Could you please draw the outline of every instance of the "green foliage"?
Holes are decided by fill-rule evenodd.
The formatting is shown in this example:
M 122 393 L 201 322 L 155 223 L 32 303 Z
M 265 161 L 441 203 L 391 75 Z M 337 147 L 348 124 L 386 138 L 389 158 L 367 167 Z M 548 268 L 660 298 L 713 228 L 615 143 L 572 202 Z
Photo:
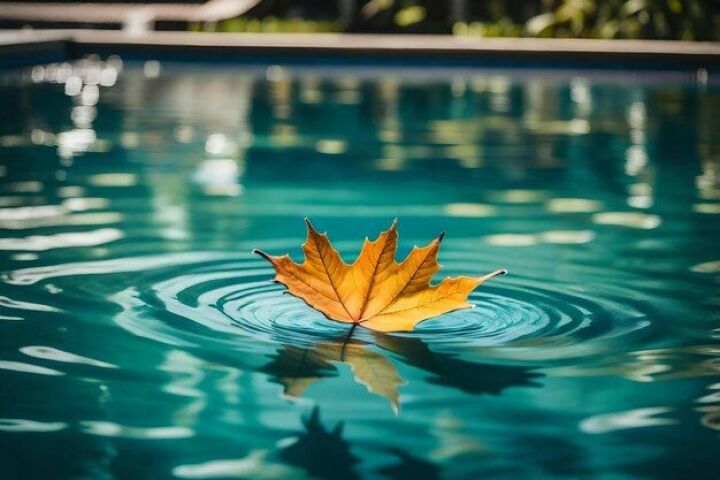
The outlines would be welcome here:
M 704 0 L 560 0 L 549 12 L 540 14 L 529 19 L 525 24 L 525 34 L 529 36 L 550 37 L 612 38 L 637 38 L 691 40 L 709 40 L 718 39 L 720 20 L 717 2 Z
M 480 36 L 513 36 L 571 38 L 707 40 L 720 40 L 720 4 L 715 0 L 547 0 L 525 3 L 525 10 L 515 1 L 499 2 L 487 2 L 493 6 L 486 14 L 490 21 L 483 19 L 470 22 L 458 22 L 453 27 L 454 34 Z M 528 4 L 532 11 L 529 16 Z M 484 13 L 473 11 L 475 15 Z
M 194 25 L 192 30 L 246 32 L 317 32 L 340 31 L 388 33 L 450 33 L 463 36 L 496 37 L 519 37 L 659 39 L 720 41 L 720 0 L 431 0 L 306 0 L 302 1 L 277 1 L 259 4 L 265 9 L 246 16 L 216 24 Z
M 341 27 L 339 23 L 334 21 L 310 20 L 296 18 L 282 19 L 272 16 L 262 18 L 251 18 L 241 17 L 224 21 L 217 24 L 207 24 L 195 26 L 192 30 L 197 31 L 235 32 L 252 33 L 310 33 L 333 32 L 341 31 Z

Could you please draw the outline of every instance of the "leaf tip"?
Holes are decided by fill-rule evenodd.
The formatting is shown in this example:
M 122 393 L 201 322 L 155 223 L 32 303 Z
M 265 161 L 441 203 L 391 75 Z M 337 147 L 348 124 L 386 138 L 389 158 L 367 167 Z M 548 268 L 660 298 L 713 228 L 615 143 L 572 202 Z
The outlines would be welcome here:
M 495 271 L 494 271 L 484 276 L 479 279 L 482 284 L 486 281 L 499 276 L 503 276 L 509 273 L 507 269 L 500 269 Z
M 266 260 L 272 263 L 273 261 L 270 255 L 269 255 L 263 251 L 258 249 L 253 249 L 251 253 L 256 254 L 262 257 Z
M 311 231 L 316 232 L 316 231 L 312 223 L 308 217 L 304 217 L 304 221 L 308 230 Z

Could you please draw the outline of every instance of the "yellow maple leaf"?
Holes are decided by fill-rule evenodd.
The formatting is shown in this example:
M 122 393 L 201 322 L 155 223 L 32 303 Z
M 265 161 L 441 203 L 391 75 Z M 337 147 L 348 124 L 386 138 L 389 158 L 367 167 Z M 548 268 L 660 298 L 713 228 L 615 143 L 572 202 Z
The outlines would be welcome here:
M 431 279 L 440 268 L 436 258 L 444 233 L 423 248 L 414 247 L 402 263 L 395 262 L 398 235 L 396 221 L 374 241 L 365 240 L 362 250 L 354 263 L 350 264 L 345 263 L 330 242 L 327 234 L 319 234 L 307 219 L 307 241 L 302 246 L 306 257 L 302 264 L 295 263 L 288 255 L 274 256 L 258 250 L 253 251 L 269 261 L 277 272 L 274 280 L 285 285 L 290 293 L 300 298 L 332 320 L 360 325 L 369 329 L 382 332 L 411 331 L 419 322 L 454 310 L 472 307 L 466 300 L 470 292 L 489 279 L 507 272 L 498 270 L 482 277 L 466 277 L 447 278 L 435 285 L 430 285 Z

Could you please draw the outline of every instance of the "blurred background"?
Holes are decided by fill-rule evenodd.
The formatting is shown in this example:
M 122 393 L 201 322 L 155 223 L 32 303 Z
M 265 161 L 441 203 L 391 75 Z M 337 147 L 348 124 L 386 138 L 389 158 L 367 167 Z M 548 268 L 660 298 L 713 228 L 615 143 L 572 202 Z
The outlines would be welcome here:
M 461 0 L 250 0 L 154 0 L 150 2 L 130 2 L 126 0 L 100 0 L 68 2 L 52 2 L 48 0 L 16 1 L 0 1 L 0 28 L 63 28 L 72 27 L 95 28 L 129 28 L 140 23 L 158 30 L 177 30 L 235 32 L 347 32 L 380 33 L 447 34 L 475 37 L 540 37 L 563 38 L 643 39 L 720 41 L 720 2 L 713 0 L 490 0 L 481 1 Z M 68 5 L 82 4 L 80 10 L 74 11 Z

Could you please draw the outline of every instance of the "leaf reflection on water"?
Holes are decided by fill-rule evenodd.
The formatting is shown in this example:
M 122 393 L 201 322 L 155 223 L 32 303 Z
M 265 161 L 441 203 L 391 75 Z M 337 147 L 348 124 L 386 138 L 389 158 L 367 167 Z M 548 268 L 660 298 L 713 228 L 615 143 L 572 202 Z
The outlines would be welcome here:
M 356 382 L 365 385 L 370 392 L 387 399 L 396 414 L 400 407 L 399 386 L 407 383 L 400 376 L 392 361 L 385 354 L 371 349 L 370 345 L 355 341 L 345 344 L 338 342 L 321 342 L 309 347 L 283 346 L 260 371 L 270 375 L 275 383 L 283 384 L 285 396 L 292 398 L 302 397 L 309 386 L 323 379 L 338 375 L 337 365 L 345 363 L 351 367 Z M 404 337 L 381 334 L 374 334 L 376 346 L 400 358 L 404 364 L 432 373 L 429 382 L 457 389 L 470 394 L 486 394 L 499 395 L 504 389 L 514 386 L 540 386 L 536 381 L 541 375 L 526 367 L 485 364 L 469 362 L 450 354 L 433 352 L 423 340 L 415 337 Z
M 428 347 L 427 343 L 417 337 L 405 337 L 377 334 L 375 338 L 377 344 L 384 349 L 400 356 L 405 363 L 433 374 L 429 382 L 458 389 L 466 393 L 499 395 L 504 389 L 514 386 L 540 386 L 536 381 L 542 375 L 527 367 L 486 364 L 466 361 L 451 354 L 435 352 Z
M 336 364 L 348 364 L 352 369 L 355 380 L 367 387 L 370 392 L 388 399 L 395 412 L 399 407 L 398 386 L 404 383 L 391 361 L 381 354 L 368 349 L 366 345 L 358 343 L 319 343 L 314 346 L 306 348 L 286 346 L 281 349 L 270 363 L 260 370 L 273 376 L 277 382 L 284 386 L 284 395 L 293 398 L 301 397 L 310 385 L 324 378 L 337 375 Z

